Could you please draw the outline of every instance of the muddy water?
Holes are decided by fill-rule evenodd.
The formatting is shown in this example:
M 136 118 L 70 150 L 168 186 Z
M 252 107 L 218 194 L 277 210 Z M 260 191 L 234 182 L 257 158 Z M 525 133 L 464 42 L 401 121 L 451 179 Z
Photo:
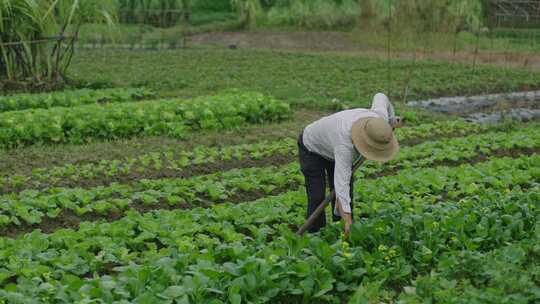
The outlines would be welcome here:
M 501 94 L 491 94 L 487 95 L 466 97 L 462 96 L 458 97 L 448 97 L 419 101 L 413 101 L 407 104 L 412 107 L 420 107 L 431 111 L 461 116 L 468 121 L 482 123 L 496 123 L 507 120 L 521 121 L 524 122 L 536 120 L 540 120 L 540 91 L 530 91 L 528 92 L 520 92 Z
M 516 108 L 518 109 L 514 109 L 503 111 L 498 111 L 487 113 L 477 113 L 471 114 L 465 117 L 466 121 L 481 123 L 496 123 L 505 121 L 509 120 L 525 122 L 537 120 L 540 120 L 540 109 Z
M 490 113 L 491 112 L 501 112 L 513 109 L 521 108 L 528 109 L 540 109 L 540 91 L 531 91 L 529 92 L 520 92 L 501 94 L 492 94 L 479 96 L 461 97 L 448 97 L 419 101 L 412 101 L 407 104 L 412 107 L 421 107 L 431 111 L 451 114 L 462 115 L 480 112 Z

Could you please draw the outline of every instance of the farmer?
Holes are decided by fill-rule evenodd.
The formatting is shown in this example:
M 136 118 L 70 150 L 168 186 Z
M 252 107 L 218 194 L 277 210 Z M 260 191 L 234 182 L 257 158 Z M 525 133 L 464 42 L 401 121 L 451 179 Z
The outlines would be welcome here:
M 386 162 L 394 158 L 399 150 L 398 142 L 393 133 L 393 129 L 403 125 L 402 119 L 395 116 L 393 107 L 386 95 L 379 93 L 373 97 L 371 109 L 364 109 L 360 108 L 342 111 L 322 118 L 312 123 L 305 128 L 298 138 L 299 155 L 301 170 L 305 178 L 305 182 L 308 199 L 307 218 L 312 214 L 325 198 L 326 176 L 330 189 L 336 189 L 336 203 L 332 201 L 333 215 L 333 221 L 344 220 L 344 233 L 349 234 L 352 223 L 352 211 L 353 175 L 352 168 L 353 162 L 362 155 L 365 159 Z M 326 218 L 323 212 L 308 230 L 310 232 L 316 232 L 326 225 Z

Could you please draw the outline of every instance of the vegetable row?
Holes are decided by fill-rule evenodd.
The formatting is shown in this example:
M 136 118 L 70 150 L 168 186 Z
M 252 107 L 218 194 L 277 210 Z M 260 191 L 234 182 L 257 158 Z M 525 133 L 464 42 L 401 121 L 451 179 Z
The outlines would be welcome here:
M 87 189 L 77 188 L 51 188 L 43 190 L 26 190 L 19 193 L 4 195 L 0 197 L 0 227 L 4 227 L 10 224 L 38 224 L 45 218 L 55 218 L 60 215 L 63 210 L 70 210 L 79 216 L 90 214 L 105 215 L 112 212 L 125 212 L 135 205 L 157 208 L 164 208 L 168 206 L 188 207 L 205 206 L 226 201 L 235 201 L 252 200 L 278 191 L 282 192 L 298 185 L 303 181 L 295 163 L 278 168 L 272 167 L 239 169 L 186 179 L 140 180 L 130 184 L 114 184 Z
M 121 103 L 136 100 L 149 99 L 155 97 L 156 93 L 148 89 L 142 88 L 115 88 L 113 89 L 103 89 L 97 90 L 87 89 L 73 90 L 58 92 L 34 94 L 21 94 L 6 96 L 0 96 L 0 112 L 25 110 L 28 109 L 46 109 L 54 107 L 72 107 L 89 104 L 112 103 Z
M 429 141 L 410 147 L 402 148 L 397 158 L 387 163 L 383 164 L 372 162 L 368 162 L 360 171 L 363 176 L 368 176 L 375 175 L 382 172 L 410 168 L 426 167 L 444 163 L 460 162 L 466 159 L 471 159 L 488 156 L 494 153 L 505 153 L 517 149 L 536 149 L 540 148 L 540 139 L 539 124 L 531 124 L 514 130 L 510 130 L 499 132 L 485 132 L 468 136 Z
M 287 138 L 271 142 L 265 141 L 257 143 L 218 147 L 209 147 L 201 146 L 189 151 L 182 150 L 182 147 L 169 147 L 163 150 L 121 160 L 103 160 L 98 163 L 69 164 L 50 168 L 36 168 L 29 175 L 13 174 L 0 177 L 0 193 L 57 186 L 76 186 L 81 184 L 94 185 L 104 185 L 128 179 L 132 180 L 134 175 L 151 178 L 170 176 L 192 176 L 195 168 L 203 166 L 206 171 L 213 164 L 228 162 L 233 166 L 251 166 L 250 161 L 259 161 L 263 159 L 290 156 L 292 161 L 297 152 L 296 139 Z M 459 149 L 455 152 L 449 151 L 449 153 L 456 153 L 467 146 L 440 139 L 450 135 L 489 132 L 500 130 L 511 131 L 517 126 L 507 125 L 490 126 L 467 123 L 459 120 L 441 122 L 434 124 L 425 124 L 398 130 L 397 135 L 401 141 L 431 139 L 436 129 L 447 133 L 437 133 L 439 142 L 424 147 L 424 152 L 417 154 L 415 149 L 406 148 L 400 152 L 400 160 L 411 160 L 426 156 L 431 149 L 449 148 L 453 145 L 459 145 Z M 525 129 L 529 130 L 539 125 L 527 125 Z M 462 140 L 473 141 L 477 139 L 472 137 Z
M 399 140 L 406 141 L 413 141 L 419 139 L 429 138 L 436 139 L 445 136 L 461 136 L 473 133 L 483 132 L 487 130 L 506 129 L 510 124 L 488 125 L 483 125 L 467 122 L 461 119 L 454 119 L 452 120 L 446 120 L 422 124 L 411 127 L 400 128 L 395 130 L 395 133 Z
M 281 192 L 301 184 L 303 177 L 296 162 L 278 167 L 273 166 L 238 169 L 188 178 L 157 179 L 153 180 L 144 179 L 126 184 L 113 184 L 86 189 L 80 188 L 51 188 L 39 190 L 27 190 L 17 193 L 11 193 L 0 196 L 0 227 L 12 224 L 38 224 L 45 218 L 56 218 L 65 208 L 79 215 L 92 214 L 104 215 L 110 212 L 125 212 L 136 204 L 154 208 L 160 208 L 166 206 L 184 206 L 189 207 L 202 206 L 229 201 L 240 202 L 277 192 Z M 407 172 L 414 172 L 421 168 L 440 165 L 447 161 L 461 163 L 472 160 L 480 156 L 486 157 L 495 151 L 507 151 L 520 154 L 521 149 L 540 149 L 540 136 L 533 126 L 509 133 L 491 133 L 437 142 L 428 142 L 416 146 L 403 148 L 400 157 L 385 167 L 373 162 L 368 162 L 359 169 L 358 177 L 372 176 L 386 172 L 402 171 Z M 369 190 L 378 192 L 377 188 Z
M 7 302 L 23 301 L 27 303 L 50 302 L 64 303 L 81 302 L 191 303 L 290 302 L 318 302 L 341 303 L 356 290 L 356 298 L 370 297 L 380 301 L 418 298 L 420 303 L 434 297 L 442 303 L 455 298 L 455 292 L 430 294 L 423 292 L 422 282 L 433 280 L 437 289 L 448 286 L 462 287 L 472 283 L 477 289 L 466 295 L 473 299 L 481 296 L 479 286 L 489 286 L 489 295 L 497 301 L 512 294 L 524 303 L 534 301 L 539 289 L 533 282 L 524 282 L 498 293 L 491 290 L 505 287 L 513 282 L 500 279 L 512 268 L 516 273 L 509 278 L 534 278 L 539 260 L 538 252 L 540 208 L 539 169 L 540 157 L 534 156 L 515 159 L 498 159 L 473 166 L 466 165 L 441 171 L 430 169 L 434 175 L 441 177 L 442 190 L 460 193 L 454 198 L 439 198 L 435 204 L 422 198 L 437 196 L 441 189 L 420 186 L 416 191 L 396 192 L 394 198 L 387 197 L 384 191 L 375 191 L 370 199 L 362 199 L 363 218 L 354 222 L 349 242 L 340 239 L 340 225 L 331 225 L 318 234 L 300 238 L 290 230 L 290 225 L 302 224 L 305 210 L 305 195 L 299 190 L 247 204 L 225 204 L 206 209 L 199 208 L 188 211 L 160 211 L 144 214 L 130 213 L 123 219 L 110 223 L 83 223 L 79 230 L 59 230 L 47 236 L 37 231 L 16 239 L 0 239 L 0 276 L 2 283 L 0 298 Z M 406 173 L 371 182 L 378 185 L 423 182 L 428 174 L 411 170 Z M 493 267 L 483 266 L 485 259 L 498 262 Z M 470 191 L 468 187 L 473 179 L 478 190 Z M 364 181 L 355 188 L 362 195 Z
M 3 193 L 25 189 L 37 189 L 46 187 L 79 184 L 83 182 L 87 184 L 94 180 L 101 181 L 106 184 L 120 180 L 125 176 L 133 180 L 133 175 L 138 175 L 142 178 L 149 178 L 156 175 L 163 175 L 167 172 L 174 173 L 178 176 L 183 176 L 187 169 L 193 172 L 193 167 L 205 167 L 205 171 L 213 165 L 221 164 L 215 171 L 222 169 L 223 163 L 236 162 L 238 166 L 250 165 L 250 161 L 259 161 L 266 158 L 294 155 L 297 149 L 296 141 L 291 138 L 287 138 L 271 142 L 267 141 L 251 144 L 245 144 L 221 147 L 210 147 L 200 146 L 190 151 L 182 150 L 182 147 L 172 146 L 160 152 L 152 152 L 137 157 L 120 160 L 103 160 L 98 163 L 70 164 L 48 168 L 35 168 L 30 175 L 17 174 L 0 177 L 0 193 Z
M 230 91 L 216 95 L 196 98 L 189 100 L 166 100 L 131 102 L 116 104 L 92 105 L 86 105 L 69 108 L 55 108 L 8 112 L 0 114 L 0 147 L 10 147 L 43 143 L 82 143 L 99 139 L 103 140 L 121 138 L 126 138 L 138 135 L 160 135 L 176 137 L 184 137 L 187 132 L 196 130 L 225 129 L 232 129 L 249 123 L 253 124 L 274 121 L 278 121 L 288 118 L 290 114 L 290 109 L 288 104 L 263 94 L 251 92 Z

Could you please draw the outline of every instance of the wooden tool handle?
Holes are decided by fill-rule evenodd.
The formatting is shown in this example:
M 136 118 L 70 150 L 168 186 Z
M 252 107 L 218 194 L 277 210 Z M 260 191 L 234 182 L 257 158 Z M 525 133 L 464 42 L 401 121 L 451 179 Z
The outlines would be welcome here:
M 304 225 L 296 232 L 299 235 L 303 235 L 312 225 L 316 219 L 320 214 L 324 212 L 324 210 L 331 202 L 335 200 L 335 190 L 332 190 L 332 191 L 309 217 L 306 221 Z M 357 160 L 353 166 L 352 171 L 353 174 L 360 166 L 365 160 L 365 158 L 361 156 L 360 155 L 360 159 Z

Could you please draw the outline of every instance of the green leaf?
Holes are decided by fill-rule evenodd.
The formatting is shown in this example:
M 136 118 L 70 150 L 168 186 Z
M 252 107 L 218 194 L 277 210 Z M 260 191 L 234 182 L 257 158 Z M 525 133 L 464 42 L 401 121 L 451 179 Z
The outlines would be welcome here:
M 161 294 L 170 299 L 175 299 L 185 295 L 186 291 L 183 286 L 174 285 L 169 287 Z

